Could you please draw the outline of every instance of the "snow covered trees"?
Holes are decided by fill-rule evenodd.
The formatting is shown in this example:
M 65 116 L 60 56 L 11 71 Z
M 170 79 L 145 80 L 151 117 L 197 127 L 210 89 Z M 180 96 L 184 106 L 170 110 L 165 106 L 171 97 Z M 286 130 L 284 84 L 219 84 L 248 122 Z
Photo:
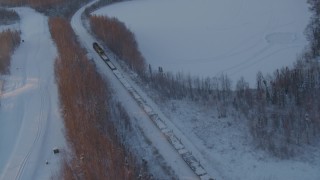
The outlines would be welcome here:
M 320 133 L 320 63 L 319 59 L 320 41 L 320 2 L 317 0 L 309 0 L 313 14 L 310 22 L 305 32 L 310 44 L 308 48 L 298 59 L 292 68 L 286 67 L 276 70 L 273 75 L 265 77 L 260 73 L 257 74 L 257 81 L 256 94 L 252 108 L 245 109 L 250 112 L 247 116 L 249 120 L 249 124 L 252 135 L 259 146 L 270 151 L 274 154 L 281 157 L 287 157 L 293 155 L 296 150 L 295 146 L 313 142 L 319 137 Z
M 58 4 L 66 0 L 1 0 L 0 4 L 1 3 L 2 4 L 16 6 L 20 6 L 25 5 L 27 4 L 32 6 L 33 7 L 47 6 L 46 7 L 53 5 Z
M 311 6 L 310 9 L 312 13 L 313 11 L 313 16 L 308 26 L 307 25 L 306 33 L 305 33 L 307 37 L 310 42 L 310 53 L 311 53 L 313 57 L 318 56 L 320 55 L 319 48 L 320 50 L 320 18 L 319 20 L 320 14 L 320 2 L 317 0 L 308 0 L 308 2 Z
M 19 15 L 14 11 L 12 10 L 7 10 L 3 8 L 0 8 L 0 24 L 10 24 L 14 22 L 19 20 L 20 19 Z
M 275 71 L 273 76 L 264 77 L 261 73 L 258 73 L 257 78 L 257 86 L 254 104 L 251 109 L 245 110 L 253 112 L 248 116 L 252 133 L 259 146 L 270 151 L 279 156 L 286 157 L 294 154 L 295 150 L 294 146 L 312 142 L 319 137 L 320 129 L 320 65 L 316 57 L 308 59 L 310 51 L 306 51 L 307 56 L 302 56 L 296 63 L 293 68 L 286 67 Z
M 295 152 L 295 146 L 307 143 L 310 143 L 318 137 L 320 132 L 320 123 L 319 119 L 320 115 L 320 91 L 319 87 L 320 68 L 319 64 L 312 63 L 305 61 L 299 60 L 293 68 L 291 69 L 287 67 L 275 71 L 274 75 L 265 77 L 260 73 L 257 74 L 257 85 L 252 106 L 245 106 L 242 104 L 243 109 L 242 110 L 249 120 L 249 126 L 252 134 L 258 146 L 259 146 L 270 151 L 274 154 L 281 157 L 287 157 L 293 155 Z M 243 100 L 241 93 L 237 93 L 237 99 L 246 102 L 248 101 Z M 250 97 L 245 98 L 250 100 Z
M 29 6 L 40 12 L 45 14 L 48 16 L 71 17 L 72 14 L 84 3 L 90 1 L 88 0 L 0 0 L 0 5 L 7 6 L 15 6 L 13 7 L 20 6 Z

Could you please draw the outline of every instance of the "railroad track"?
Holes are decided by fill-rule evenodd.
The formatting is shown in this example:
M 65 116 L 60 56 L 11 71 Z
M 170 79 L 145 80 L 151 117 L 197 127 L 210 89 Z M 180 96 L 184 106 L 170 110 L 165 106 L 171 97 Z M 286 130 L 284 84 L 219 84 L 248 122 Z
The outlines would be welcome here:
M 202 180 L 214 180 L 209 175 L 198 159 L 187 149 L 183 143 L 170 128 L 166 125 L 165 121 L 158 116 L 153 109 L 143 98 L 131 85 L 118 69 L 115 66 L 104 52 L 104 51 L 96 42 L 92 44 L 94 49 L 106 64 L 121 83 L 143 110 L 147 114 L 149 118 L 156 126 L 160 130 L 167 140 L 174 148 L 179 154 L 186 163 L 198 177 Z

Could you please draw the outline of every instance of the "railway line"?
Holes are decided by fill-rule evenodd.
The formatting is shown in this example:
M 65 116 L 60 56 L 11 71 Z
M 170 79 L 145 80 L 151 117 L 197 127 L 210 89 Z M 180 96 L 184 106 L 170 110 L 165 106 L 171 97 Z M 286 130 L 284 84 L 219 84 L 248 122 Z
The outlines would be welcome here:
M 214 180 L 210 176 L 197 158 L 187 148 L 175 133 L 167 126 L 165 121 L 160 117 L 158 115 L 153 109 L 143 98 L 131 85 L 127 80 L 122 74 L 114 65 L 107 56 L 102 48 L 98 43 L 94 42 L 93 44 L 93 48 L 101 58 L 113 72 L 117 78 L 130 94 L 138 104 L 143 111 L 147 114 L 149 118 L 156 126 L 161 132 L 167 140 L 174 148 L 186 163 L 197 176 L 202 180 Z
M 140 129 L 148 140 L 157 151 L 157 152 L 163 159 L 162 165 L 167 166 L 176 174 L 179 179 L 212 179 L 212 172 L 206 171 L 200 161 L 205 161 L 198 149 L 177 129 L 172 129 L 172 125 L 168 119 L 164 119 L 163 113 L 158 109 L 152 109 L 157 107 L 135 84 L 122 73 L 113 57 L 93 47 L 93 43 L 97 41 L 88 31 L 83 13 L 86 8 L 98 1 L 96 0 L 84 6 L 75 13 L 71 20 L 71 26 L 77 35 L 82 46 L 87 49 L 89 57 L 93 60 L 97 67 L 97 71 L 108 80 L 113 90 L 113 97 L 122 103 L 127 113 L 135 119 L 132 123 L 136 124 Z M 199 161 L 198 156 L 201 156 Z

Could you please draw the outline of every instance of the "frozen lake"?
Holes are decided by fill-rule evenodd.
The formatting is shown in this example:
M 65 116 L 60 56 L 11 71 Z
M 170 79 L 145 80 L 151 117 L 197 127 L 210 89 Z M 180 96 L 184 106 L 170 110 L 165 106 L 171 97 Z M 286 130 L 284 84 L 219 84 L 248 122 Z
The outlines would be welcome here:
M 310 15 L 306 1 L 296 0 L 217 0 L 204 0 L 200 1 L 192 0 L 137 0 L 113 4 L 94 12 L 97 14 L 115 17 L 126 24 L 129 29 L 134 32 L 140 49 L 148 64 L 155 68 L 161 66 L 165 71 L 190 73 L 192 75 L 203 77 L 212 77 L 226 72 L 232 80 L 234 85 L 242 75 L 254 87 L 256 75 L 259 70 L 265 73 L 270 73 L 283 66 L 291 66 L 299 53 L 303 50 L 307 43 L 306 39 L 303 33 L 309 21 Z

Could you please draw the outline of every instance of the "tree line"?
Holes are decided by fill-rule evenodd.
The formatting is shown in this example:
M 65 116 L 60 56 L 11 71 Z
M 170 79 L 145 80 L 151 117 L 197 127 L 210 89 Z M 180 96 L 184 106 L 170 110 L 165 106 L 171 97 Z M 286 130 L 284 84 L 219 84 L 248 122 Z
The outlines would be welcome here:
M 9 10 L 2 8 L 0 8 L 0 24 L 10 24 L 19 20 L 20 20 L 20 18 L 18 14 L 13 10 Z
M 50 7 L 50 6 L 58 4 L 66 0 L 0 0 L 0 4 L 4 6 L 21 6 L 30 5 L 32 7 Z
M 14 7 L 25 6 L 29 6 L 33 8 L 39 12 L 51 17 L 54 17 L 59 16 L 57 17 L 71 18 L 72 14 L 78 10 L 81 6 L 90 1 L 91 0 L 0 0 L 0 5 L 6 7 Z
M 16 47 L 20 44 L 20 32 L 11 30 L 10 31 L 9 29 L 2 32 L 0 32 L 0 74 L 9 73 L 9 69 L 11 56 Z
M 97 72 L 94 65 L 87 58 L 84 50 L 79 47 L 74 33 L 70 25 L 65 19 L 59 18 L 51 18 L 49 21 L 50 30 L 53 39 L 57 46 L 59 55 L 56 60 L 55 67 L 56 80 L 58 85 L 60 104 L 61 102 L 61 111 L 64 121 L 66 138 L 71 150 L 64 159 L 63 166 L 59 179 L 136 179 L 140 174 L 143 167 L 135 160 L 135 156 L 125 147 L 120 138 L 111 118 L 111 109 L 109 99 L 110 91 L 107 84 Z M 126 112 L 118 106 L 117 110 L 119 121 L 128 122 Z M 127 122 L 123 125 L 129 126 Z M 128 131 L 131 128 L 127 127 Z
M 314 142 L 319 138 L 320 132 L 320 63 L 319 59 L 320 37 L 320 23 L 319 18 L 320 6 L 320 2 L 316 0 L 310 0 L 312 16 L 309 24 L 306 29 L 305 34 L 309 41 L 309 45 L 307 48 L 296 61 L 292 68 L 286 67 L 277 70 L 271 75 L 263 75 L 260 71 L 257 75 L 256 86 L 253 96 L 244 98 L 237 96 L 237 106 L 244 106 L 243 111 L 249 120 L 249 126 L 252 134 L 258 146 L 271 152 L 280 157 L 290 157 L 297 153 L 296 147 L 306 144 L 310 144 Z

